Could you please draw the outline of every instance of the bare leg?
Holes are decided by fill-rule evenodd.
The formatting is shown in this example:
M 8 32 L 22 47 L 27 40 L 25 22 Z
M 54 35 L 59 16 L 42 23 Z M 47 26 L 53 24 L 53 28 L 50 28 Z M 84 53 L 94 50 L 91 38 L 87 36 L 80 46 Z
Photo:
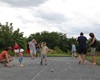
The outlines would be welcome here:
M 72 52 L 72 57 L 73 59 L 74 55 Z
M 82 64 L 86 63 L 85 62 L 85 54 L 82 54 Z
M 95 65 L 96 63 L 96 56 L 92 56 L 93 61 L 92 64 Z
M 78 54 L 79 64 L 81 63 L 81 54 Z

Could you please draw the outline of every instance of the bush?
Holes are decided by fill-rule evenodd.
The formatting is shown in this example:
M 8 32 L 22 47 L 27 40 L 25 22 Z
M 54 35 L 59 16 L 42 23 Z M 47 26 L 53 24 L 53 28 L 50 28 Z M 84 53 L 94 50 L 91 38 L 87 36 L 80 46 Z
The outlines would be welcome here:
M 61 53 L 65 53 L 57 46 L 55 47 L 54 48 L 55 53 L 59 53 L 57 54 Z

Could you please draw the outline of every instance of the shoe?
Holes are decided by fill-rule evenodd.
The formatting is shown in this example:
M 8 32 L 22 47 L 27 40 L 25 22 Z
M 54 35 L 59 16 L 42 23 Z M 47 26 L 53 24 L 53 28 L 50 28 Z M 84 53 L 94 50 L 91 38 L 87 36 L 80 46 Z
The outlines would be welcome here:
M 42 61 L 41 60 L 40 65 L 42 65 Z
M 79 61 L 79 65 L 81 62 L 82 61 Z
M 23 67 L 25 65 L 22 64 L 19 66 Z

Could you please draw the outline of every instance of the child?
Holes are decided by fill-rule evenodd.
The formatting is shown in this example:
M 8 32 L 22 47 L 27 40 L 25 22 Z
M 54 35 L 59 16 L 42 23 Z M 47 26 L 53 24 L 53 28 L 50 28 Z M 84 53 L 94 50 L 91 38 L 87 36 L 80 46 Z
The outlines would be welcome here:
M 72 44 L 72 51 L 71 49 L 72 55 L 72 59 L 75 55 L 75 58 L 77 58 L 76 52 L 76 48 L 75 44 Z
M 24 50 L 22 49 L 20 49 L 19 58 L 20 66 L 23 67 L 22 60 L 23 62 L 23 54 Z
M 43 61 L 45 61 L 45 65 L 47 65 L 46 60 L 47 60 L 47 56 L 46 55 L 48 51 L 48 47 L 46 46 L 46 42 L 42 42 L 41 47 L 42 47 L 41 52 L 41 60 L 40 64 L 42 65 Z

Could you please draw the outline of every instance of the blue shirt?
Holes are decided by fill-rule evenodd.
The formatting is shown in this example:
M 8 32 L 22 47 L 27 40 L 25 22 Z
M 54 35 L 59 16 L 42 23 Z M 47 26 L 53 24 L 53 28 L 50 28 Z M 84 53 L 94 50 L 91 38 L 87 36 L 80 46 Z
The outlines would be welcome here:
M 85 36 L 79 36 L 77 40 L 79 44 L 79 47 L 83 47 L 81 48 L 86 47 L 87 47 L 86 43 L 87 39 Z

